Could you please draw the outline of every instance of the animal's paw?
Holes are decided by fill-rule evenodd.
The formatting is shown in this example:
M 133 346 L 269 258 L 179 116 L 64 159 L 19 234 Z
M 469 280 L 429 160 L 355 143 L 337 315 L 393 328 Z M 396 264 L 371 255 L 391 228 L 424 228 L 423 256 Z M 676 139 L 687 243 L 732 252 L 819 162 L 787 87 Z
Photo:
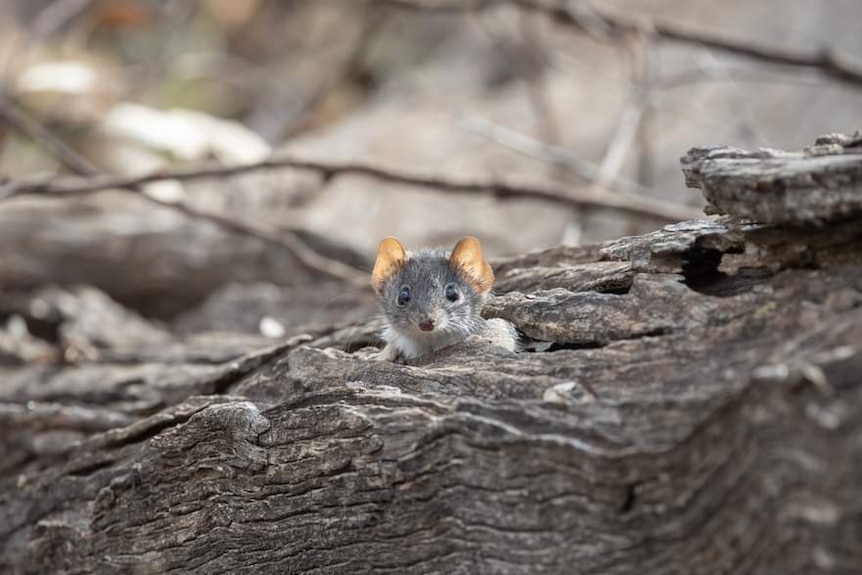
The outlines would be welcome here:
M 406 361 L 398 349 L 390 344 L 385 347 L 381 350 L 375 348 L 359 350 L 357 353 L 361 359 L 368 361 L 374 361 L 391 362 L 404 364 Z

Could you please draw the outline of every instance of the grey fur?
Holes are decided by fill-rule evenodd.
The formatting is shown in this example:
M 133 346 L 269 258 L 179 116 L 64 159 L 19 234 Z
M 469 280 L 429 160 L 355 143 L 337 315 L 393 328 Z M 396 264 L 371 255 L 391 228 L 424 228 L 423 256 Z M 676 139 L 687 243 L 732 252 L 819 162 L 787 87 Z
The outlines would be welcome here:
M 387 279 L 379 294 L 379 302 L 387 324 L 383 337 L 390 344 L 397 340 L 409 340 L 421 355 L 464 340 L 471 335 L 482 333 L 487 323 L 480 315 L 485 298 L 484 294 L 477 293 L 467 280 L 467 274 L 449 262 L 449 253 L 441 249 L 424 249 L 414 252 L 409 252 L 405 263 Z M 397 302 L 399 293 L 405 285 L 411 289 L 411 300 L 401 307 Z M 450 284 L 455 285 L 460 297 L 452 303 L 445 298 L 445 287 Z M 434 331 L 422 332 L 418 326 L 419 322 L 429 318 L 435 321 Z M 408 357 L 417 355 L 402 347 L 398 350 Z
M 384 314 L 391 325 L 400 329 L 418 329 L 417 324 L 423 317 L 431 317 L 437 320 L 445 316 L 448 321 L 446 328 L 457 332 L 464 338 L 475 333 L 479 333 L 484 326 L 484 321 L 480 315 L 485 297 L 474 290 L 465 278 L 465 273 L 449 263 L 449 253 L 441 249 L 424 249 L 416 252 L 410 252 L 404 265 L 390 276 L 381 292 L 379 299 Z M 401 308 L 396 301 L 400 291 L 403 286 L 410 287 L 412 294 L 411 300 Z M 454 285 L 459 292 L 459 299 L 453 303 L 445 299 L 445 287 L 450 284 Z

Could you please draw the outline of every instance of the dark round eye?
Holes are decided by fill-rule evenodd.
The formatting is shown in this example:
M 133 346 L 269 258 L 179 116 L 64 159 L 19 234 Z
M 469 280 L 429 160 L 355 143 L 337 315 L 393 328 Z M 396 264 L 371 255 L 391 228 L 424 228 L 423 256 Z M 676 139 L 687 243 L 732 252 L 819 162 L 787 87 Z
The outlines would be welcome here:
M 407 286 L 403 286 L 400 291 L 396 299 L 397 304 L 402 307 L 406 305 L 410 301 L 411 297 L 411 289 Z
M 444 292 L 446 299 L 451 302 L 455 302 L 459 299 L 460 295 L 457 289 L 454 285 L 450 284 L 445 287 Z

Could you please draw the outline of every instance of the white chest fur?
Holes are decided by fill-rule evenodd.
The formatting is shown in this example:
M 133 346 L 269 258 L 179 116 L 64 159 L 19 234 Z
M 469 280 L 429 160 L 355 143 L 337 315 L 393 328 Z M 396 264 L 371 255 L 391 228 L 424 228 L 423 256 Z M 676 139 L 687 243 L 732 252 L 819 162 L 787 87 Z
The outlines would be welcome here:
M 464 340 L 466 335 L 461 333 L 445 332 L 413 333 L 405 333 L 391 326 L 384 328 L 383 338 L 388 344 L 396 348 L 404 359 L 413 359 L 439 350 Z

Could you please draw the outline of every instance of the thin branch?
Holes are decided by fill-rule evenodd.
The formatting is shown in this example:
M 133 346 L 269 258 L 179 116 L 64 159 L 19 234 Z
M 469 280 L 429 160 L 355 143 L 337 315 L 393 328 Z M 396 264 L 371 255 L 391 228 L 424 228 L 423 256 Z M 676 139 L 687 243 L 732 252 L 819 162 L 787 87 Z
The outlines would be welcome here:
M 546 50 L 534 29 L 531 15 L 522 13 L 518 15 L 519 34 L 518 45 L 510 45 L 508 37 L 500 33 L 504 22 L 493 22 L 483 14 L 476 14 L 475 22 L 478 30 L 484 35 L 497 51 L 511 63 L 513 70 L 520 80 L 523 86 L 536 123 L 536 138 L 545 143 L 556 146 L 562 146 L 562 137 L 559 127 L 560 123 L 552 104 L 544 71 L 547 61 Z M 561 163 L 548 163 L 549 177 L 558 181 L 568 181 L 570 165 Z
M 71 21 L 75 19 L 92 4 L 93 0 L 55 0 L 50 2 L 39 12 L 34 17 L 29 27 L 31 32 L 21 39 L 19 45 L 15 49 L 6 51 L 5 57 L 0 62 L 0 77 L 8 77 L 12 75 L 12 67 L 28 59 L 32 46 L 40 43 L 66 26 Z
M 645 104 L 643 100 L 638 101 L 636 97 L 624 106 L 619 116 L 615 130 L 599 168 L 595 185 L 602 187 L 608 186 L 621 172 L 626 158 L 638 132 L 645 108 Z
M 598 185 L 603 186 L 622 171 L 626 158 L 634 144 L 638 135 L 641 131 L 642 123 L 649 110 L 647 103 L 649 99 L 649 81 L 652 69 L 650 56 L 651 38 L 648 34 L 639 33 L 628 37 L 625 46 L 629 61 L 630 81 L 628 102 L 621 111 L 613 134 L 601 163 Z M 639 142 L 648 146 L 650 142 Z
M 278 248 L 287 250 L 303 265 L 327 276 L 356 283 L 367 283 L 365 277 L 356 269 L 339 261 L 325 257 L 306 246 L 296 233 L 289 230 L 267 231 L 221 215 L 197 211 L 186 204 L 164 201 L 146 193 L 142 188 L 146 183 L 175 179 L 166 174 L 154 179 L 138 178 L 122 179 L 99 175 L 97 168 L 25 112 L 9 97 L 0 98 L 0 119 L 31 139 L 75 173 L 89 178 L 81 181 L 88 182 L 114 180 L 114 185 L 81 191 L 85 193 L 107 188 L 118 189 L 134 193 L 147 202 L 179 212 L 190 218 L 211 223 L 228 231 L 255 238 Z M 75 193 L 75 191 L 56 187 L 48 182 L 31 186 L 8 183 L 0 186 L 0 200 L 20 194 L 53 194 L 58 192 Z
M 33 39 L 37 42 L 41 42 L 58 32 L 70 22 L 76 18 L 93 4 L 93 0 L 55 0 L 47 5 L 34 19 L 31 26 Z
M 311 270 L 319 272 L 329 277 L 359 284 L 368 284 L 368 278 L 355 268 L 340 261 L 323 256 L 307 246 L 294 231 L 283 229 L 275 231 L 270 231 L 263 229 L 258 225 L 253 227 L 235 219 L 210 212 L 203 212 L 196 210 L 185 204 L 164 201 L 142 192 L 139 196 L 151 203 L 163 206 L 182 213 L 192 219 L 212 223 L 225 230 L 255 238 L 280 249 L 286 249 L 304 265 Z M 134 187 L 118 186 L 122 189 L 137 191 Z
M 537 132 L 540 139 L 552 145 L 560 145 L 562 140 L 558 126 L 559 122 L 551 105 L 547 90 L 547 86 L 544 77 L 544 68 L 547 62 L 546 49 L 527 14 L 519 14 L 518 24 L 519 28 L 518 45 L 510 45 L 508 36 L 501 33 L 504 22 L 493 22 L 487 18 L 476 18 L 477 29 L 483 34 L 498 52 L 510 62 L 515 73 L 522 82 L 527 93 L 528 100 L 538 124 Z
M 654 37 L 648 34 L 643 34 L 636 38 L 640 41 L 633 45 L 634 51 L 630 52 L 632 56 L 632 80 L 636 87 L 635 92 L 641 106 L 641 114 L 634 144 L 637 155 L 636 161 L 637 165 L 636 171 L 638 181 L 651 186 L 655 184 L 655 169 L 654 146 L 656 139 L 654 131 L 659 119 L 654 102 L 656 98 L 655 77 L 659 72 L 660 65 L 655 56 L 656 43 Z
M 701 210 L 683 204 L 655 199 L 657 192 L 623 176 L 612 174 L 609 180 L 603 183 L 603 188 L 592 186 L 584 188 L 573 188 L 569 197 L 563 198 L 563 203 L 582 208 L 599 207 L 618 209 L 637 215 L 654 215 L 663 214 L 673 220 L 684 220 L 702 217 Z M 603 178 L 600 168 L 568 149 L 551 146 L 508 129 L 476 118 L 460 122 L 461 127 L 477 135 L 488 139 L 512 150 L 548 162 L 564 164 L 573 167 L 578 176 L 591 183 L 600 183 Z M 579 198 L 591 198 L 599 201 L 585 201 L 575 200 L 575 195 Z M 619 190 L 613 192 L 608 189 Z
M 261 162 L 231 166 L 207 165 L 126 178 L 103 176 L 84 179 L 76 178 L 56 178 L 11 182 L 0 186 L 0 201 L 18 195 L 73 195 L 86 194 L 108 189 L 133 187 L 166 180 L 188 181 L 214 177 L 223 177 L 276 168 L 291 168 L 318 173 L 326 180 L 339 175 L 360 175 L 387 182 L 428 188 L 446 193 L 465 194 L 488 194 L 501 199 L 534 199 L 569 207 L 589 207 L 608 208 L 665 221 L 675 221 L 703 217 L 701 211 L 684 205 L 657 202 L 632 194 L 611 193 L 598 194 L 578 188 L 561 189 L 556 187 L 474 179 L 454 179 L 415 174 L 364 164 L 338 164 L 284 157 L 274 157 Z
M 599 168 L 598 180 L 595 185 L 604 187 L 623 170 L 625 160 L 641 127 L 641 123 L 647 110 L 649 82 L 652 71 L 650 52 L 652 41 L 651 35 L 641 32 L 627 36 L 624 43 L 629 62 L 630 81 L 628 102 L 621 111 L 612 137 Z
M 828 48 L 812 53 L 790 51 L 729 40 L 716 35 L 688 30 L 680 26 L 668 23 L 655 23 L 654 32 L 660 39 L 698 45 L 761 62 L 798 68 L 812 68 L 834 80 L 858 86 L 862 85 L 862 66 L 849 62 L 845 57 Z
M 757 114 L 737 82 L 724 72 L 710 51 L 706 50 L 698 59 L 702 68 L 711 67 L 717 70 L 719 74 L 723 74 L 725 82 L 732 90 L 741 113 L 737 115 L 736 123 L 741 132 L 747 135 L 744 146 L 764 146 L 771 147 L 773 144 L 765 133 L 758 127 Z
M 387 23 L 387 17 L 366 10 L 362 21 L 360 32 L 340 62 L 327 72 L 325 77 L 319 81 L 312 91 L 299 106 L 286 125 L 281 127 L 276 141 L 282 142 L 291 139 L 304 130 L 308 130 L 308 124 L 312 121 L 311 117 L 324 101 L 343 83 L 354 78 L 362 69 L 370 51 L 379 36 L 379 32 Z
M 52 156 L 75 173 L 88 176 L 97 174 L 98 170 L 92 163 L 78 154 L 28 114 L 10 97 L 0 92 L 0 122 L 6 123 L 16 131 L 35 142 Z
M 558 114 L 554 108 L 548 84 L 546 70 L 548 60 L 547 48 L 542 40 L 542 36 L 536 28 L 536 22 L 527 15 L 522 15 L 519 19 L 519 26 L 524 47 L 537 52 L 530 58 L 533 62 L 533 71 L 528 70 L 529 62 L 521 60 L 524 67 L 521 72 L 527 94 L 534 114 L 539 124 L 539 133 L 544 141 L 553 145 L 561 146 L 563 142 Z M 531 81 L 530 73 L 536 78 Z
M 512 5 L 526 11 L 542 13 L 556 22 L 595 36 L 596 18 L 605 24 L 607 38 L 618 39 L 638 30 L 645 29 L 661 40 L 702 46 L 765 63 L 800 68 L 814 69 L 834 80 L 862 87 L 862 65 L 851 63 L 844 57 L 827 48 L 815 53 L 785 50 L 752 44 L 701 31 L 692 30 L 680 25 L 664 21 L 626 18 L 606 11 L 592 10 L 589 19 L 585 19 L 581 13 L 571 10 L 563 3 L 556 5 L 543 4 L 535 0 L 470 0 L 440 1 L 418 0 L 375 0 L 380 4 L 405 9 L 431 11 L 441 13 L 458 13 L 480 11 L 496 5 Z
M 551 163 L 565 165 L 573 169 L 582 180 L 591 183 L 597 183 L 601 178 L 600 168 L 571 149 L 551 145 L 534 139 L 507 128 L 479 118 L 463 118 L 458 120 L 457 126 L 473 134 L 525 155 Z M 605 184 L 616 191 L 610 193 L 633 194 L 642 194 L 651 192 L 639 183 L 620 176 L 609 179 Z

